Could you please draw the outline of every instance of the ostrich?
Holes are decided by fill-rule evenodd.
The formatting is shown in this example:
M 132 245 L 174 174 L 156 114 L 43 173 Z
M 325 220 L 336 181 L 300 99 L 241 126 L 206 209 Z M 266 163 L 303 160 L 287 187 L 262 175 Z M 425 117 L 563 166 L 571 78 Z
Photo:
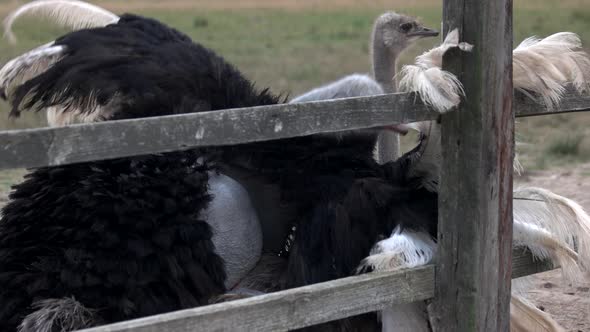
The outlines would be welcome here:
M 249 194 L 261 186 L 251 182 L 277 184 L 283 202 L 288 203 L 287 211 L 277 212 L 281 219 L 297 222 L 295 241 L 289 255 L 289 270 L 286 287 L 291 287 L 349 275 L 354 268 L 380 235 L 390 234 L 393 229 L 401 224 L 403 228 L 435 234 L 436 195 L 410 185 L 403 175 L 407 173 L 408 158 L 383 166 L 376 165 L 369 154 L 376 141 L 376 131 L 355 131 L 342 136 L 318 135 L 274 142 L 259 143 L 223 149 L 223 157 L 220 162 L 222 171 L 239 180 L 247 189 Z M 70 112 L 83 115 L 84 98 L 92 99 L 92 91 L 71 92 L 71 99 L 66 98 L 66 103 L 58 104 L 64 100 L 52 98 L 61 90 L 54 82 L 60 83 L 54 76 L 64 67 L 59 64 L 69 59 L 65 57 L 58 60 L 49 68 L 25 82 L 14 91 L 14 96 L 27 96 L 30 105 L 40 109 L 55 107 L 63 114 Z M 126 22 L 126 14 L 116 24 L 102 29 L 96 29 L 80 32 L 91 36 L 95 33 L 109 38 L 103 42 L 110 42 L 113 37 L 104 31 Z M 116 101 L 105 108 L 95 107 L 98 112 L 115 108 L 115 111 L 108 111 L 103 119 L 122 118 Z M 75 81 L 75 71 L 87 68 L 88 62 L 80 61 L 67 70 Z M 275 195 L 261 196 L 268 206 L 278 206 Z M 61 45 L 74 33 L 59 39 L 54 43 Z M 48 85 L 56 90 L 52 92 L 35 87 Z M 124 79 L 118 77 L 113 83 L 124 84 Z M 334 261 L 325 261 L 336 254 L 341 255 Z M 350 247 L 351 239 L 358 241 L 358 246 Z M 29 315 L 31 322 L 36 322 L 34 314 Z M 146 116 L 159 114 L 155 112 L 136 116 Z M 83 54 L 73 53 L 70 57 L 79 57 Z M 10 65 L 19 67 L 18 60 Z M 123 111 L 135 111 L 128 106 Z M 168 181 L 167 176 L 162 175 L 164 183 Z M 25 58 L 21 58 L 20 63 L 27 63 Z M 20 217 L 17 209 L 14 217 Z M 158 60 L 159 53 L 153 54 Z M 142 35 L 148 41 L 152 39 Z M 41 305 L 50 305 L 42 301 Z M 159 31 L 150 30 L 145 33 Z
M 575 202 L 540 188 L 522 188 L 514 190 L 514 245 L 528 247 L 535 256 L 551 260 L 561 267 L 567 279 L 575 281 L 582 278 L 590 260 L 590 216 Z M 589 89 L 590 60 L 586 54 L 580 51 L 581 45 L 579 38 L 571 33 L 562 32 L 543 39 L 530 38 L 522 42 L 514 51 L 514 88 L 522 91 L 550 107 L 559 103 L 566 85 L 571 83 L 581 94 Z M 459 102 L 462 89 L 459 81 L 452 74 L 441 70 L 442 56 L 447 49 L 456 47 L 469 52 L 472 46 L 459 42 L 458 32 L 455 30 L 449 33 L 442 45 L 431 50 L 418 57 L 415 65 L 404 67 L 399 85 L 402 90 L 419 92 L 423 100 L 441 112 L 447 111 Z M 428 263 L 435 257 L 436 243 L 427 234 L 397 230 L 388 238 L 375 245 L 370 256 L 364 260 L 358 270 L 362 271 L 367 269 L 379 271 L 414 267 Z M 421 177 L 420 186 L 432 192 L 437 192 L 441 156 L 440 125 L 436 120 L 410 125 L 420 132 L 419 157 L 408 174 Z M 535 317 L 538 323 L 558 332 L 562 330 L 547 314 L 540 311 L 517 295 L 513 295 L 511 302 L 511 328 L 517 330 L 523 326 L 524 317 Z M 399 327 L 398 321 L 400 317 L 407 317 L 408 312 L 414 312 L 418 322 L 421 316 L 423 329 L 428 326 L 423 305 L 419 303 L 390 309 L 383 311 L 383 330 L 393 330 Z M 572 234 L 578 235 L 579 254 L 573 251 Z
M 515 191 L 514 211 L 515 217 L 514 232 L 516 246 L 529 246 L 538 257 L 551 259 L 563 267 L 567 276 L 579 275 L 578 255 L 564 242 L 577 228 L 585 229 L 587 217 L 577 203 L 539 188 L 523 188 Z M 585 54 L 579 52 L 579 40 L 572 33 L 560 33 L 542 40 L 528 39 L 514 51 L 514 85 L 517 89 L 539 97 L 543 103 L 550 107 L 559 102 L 565 86 L 571 80 L 581 93 L 585 86 L 584 73 L 588 72 L 588 60 Z M 462 88 L 454 76 L 433 65 L 440 64 L 443 54 L 449 47 L 458 47 L 465 51 L 471 51 L 471 45 L 459 42 L 457 31 L 452 31 L 441 46 L 427 53 L 434 55 L 420 57 L 418 63 L 434 64 L 426 68 L 404 67 L 401 84 L 404 91 L 417 91 L 427 103 L 441 112 L 449 110 L 459 102 Z M 368 269 L 385 270 L 403 262 L 403 267 L 414 267 L 429 262 L 435 255 L 436 244 L 431 235 L 417 232 L 401 232 L 398 228 L 392 234 L 390 239 L 381 242 L 372 250 L 373 254 L 361 264 L 360 272 Z M 416 127 L 421 133 L 421 143 L 411 152 L 413 163 L 407 175 L 411 178 L 418 179 L 421 186 L 435 193 L 438 181 L 438 165 L 440 161 L 440 146 L 438 126 L 435 122 L 418 125 L 397 125 L 398 130 Z M 425 307 L 422 303 L 397 306 L 395 310 L 383 311 L 384 330 L 405 330 L 419 331 L 428 329 L 428 323 L 424 318 Z M 356 85 L 341 84 L 344 80 L 312 90 L 291 102 L 320 100 L 343 96 L 352 97 L 365 95 L 375 83 L 366 77 L 362 80 L 356 80 Z M 553 324 L 550 317 L 515 296 L 512 300 L 512 322 L 518 325 L 519 319 L 527 315 L 536 318 L 547 325 Z M 447 85 L 439 85 L 438 82 L 451 82 Z M 388 250 L 394 251 L 398 255 L 391 255 Z M 430 125 L 434 128 L 435 133 L 431 134 Z M 553 233 L 558 234 L 558 239 L 554 238 Z M 518 171 L 519 165 L 514 163 Z M 587 230 L 580 234 L 588 234 Z
M 70 330 L 206 304 L 236 281 L 225 277 L 232 269 L 229 257 L 218 254 L 217 250 L 232 239 L 224 238 L 223 229 L 236 224 L 256 236 L 257 217 L 240 186 L 224 177 L 216 175 L 211 149 L 196 149 L 188 151 L 35 169 L 28 174 L 24 182 L 14 187 L 0 221 L 0 303 L 0 330 L 9 331 Z M 191 41 L 187 36 L 154 20 L 127 14 L 108 26 L 73 32 L 7 63 L 0 72 L 3 95 L 12 105 L 11 115 L 15 116 L 25 109 L 52 109 L 63 124 L 71 120 L 91 121 L 122 119 L 260 105 L 276 104 L 281 100 L 265 90 L 259 91 L 233 67 L 211 51 Z M 211 188 L 218 198 L 227 190 L 233 197 L 244 196 L 241 202 L 220 208 L 212 198 Z M 240 218 L 250 215 L 253 219 L 231 220 L 231 209 L 241 212 Z M 242 258 L 237 256 L 236 269 L 244 269 Z
M 209 170 L 216 170 L 238 181 L 247 191 L 264 227 L 265 215 L 275 215 L 279 224 L 296 223 L 296 241 L 290 251 L 286 287 L 294 287 L 349 275 L 381 235 L 388 234 L 397 224 L 409 229 L 429 229 L 437 197 L 422 189 L 408 188 L 398 175 L 404 172 L 405 163 L 393 163 L 384 168 L 372 159 L 372 150 L 381 128 L 328 135 L 319 135 L 221 148 L 214 148 L 36 169 L 21 184 L 16 186 L 0 222 L 1 303 L 6 304 L 0 311 L 0 326 L 3 330 L 72 329 L 149 315 L 203 304 L 226 291 L 226 267 L 215 247 L 207 209 L 212 209 Z M 12 105 L 11 115 L 16 116 L 24 110 L 50 110 L 59 124 L 132 118 L 250 106 L 276 104 L 280 100 L 266 90 L 260 91 L 224 60 L 179 32 L 151 19 L 125 14 L 109 24 L 72 32 L 11 61 L 0 70 L 0 83 L 4 96 Z M 69 16 L 67 8 L 73 1 L 60 1 L 59 15 Z M 49 8 L 52 4 L 44 3 L 29 8 Z
M 371 64 L 372 76 L 360 74 L 349 75 L 339 80 L 313 90 L 295 98 L 291 102 L 297 103 L 309 101 L 373 95 L 396 92 L 396 85 L 394 79 L 396 72 L 397 59 L 406 49 L 418 40 L 422 38 L 438 36 L 438 31 L 425 27 L 414 18 L 393 12 L 388 12 L 381 15 L 375 20 L 371 37 Z M 381 162 L 391 161 L 399 155 L 399 136 L 393 132 L 387 132 L 381 134 L 376 154 Z

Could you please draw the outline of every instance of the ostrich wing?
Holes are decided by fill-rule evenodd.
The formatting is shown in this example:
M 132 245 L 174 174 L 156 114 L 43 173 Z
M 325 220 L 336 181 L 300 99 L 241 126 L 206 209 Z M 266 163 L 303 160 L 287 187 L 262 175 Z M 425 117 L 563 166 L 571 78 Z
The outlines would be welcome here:
M 522 42 L 513 52 L 513 72 L 514 88 L 526 92 L 533 92 L 547 107 L 551 107 L 559 103 L 567 85 L 571 83 L 580 93 L 587 90 L 590 86 L 590 59 L 586 53 L 581 50 L 581 43 L 579 38 L 576 34 L 569 32 L 560 32 L 543 39 L 529 38 Z M 453 30 L 447 36 L 445 40 L 441 45 L 430 50 L 417 57 L 414 65 L 404 66 L 401 71 L 400 90 L 408 92 L 413 91 L 420 93 L 423 101 L 438 111 L 443 113 L 457 105 L 463 92 L 461 84 L 453 74 L 442 70 L 442 56 L 450 47 L 458 47 L 465 51 L 471 51 L 472 46 L 466 43 L 459 43 L 458 30 Z
M 191 41 L 189 37 L 154 20 L 132 15 L 123 15 L 118 23 L 104 27 L 73 32 L 56 40 L 52 47 L 60 47 L 59 57 L 45 71 L 25 81 L 10 93 L 9 100 L 12 104 L 12 116 L 18 116 L 23 109 L 41 110 L 54 107 L 73 118 L 86 122 L 113 119 L 143 117 L 277 103 L 267 92 L 255 93 L 251 82 L 242 77 L 237 70 L 211 51 Z

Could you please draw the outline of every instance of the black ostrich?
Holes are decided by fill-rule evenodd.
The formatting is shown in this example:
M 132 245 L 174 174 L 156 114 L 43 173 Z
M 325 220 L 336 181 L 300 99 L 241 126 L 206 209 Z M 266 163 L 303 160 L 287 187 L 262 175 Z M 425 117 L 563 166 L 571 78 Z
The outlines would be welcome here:
M 408 168 L 414 159 L 412 153 L 395 162 L 379 165 L 373 160 L 373 150 L 380 128 L 233 146 L 37 169 L 15 188 L 0 224 L 0 302 L 5 304 L 0 311 L 0 330 L 32 331 L 41 328 L 67 330 L 145 316 L 204 304 L 225 291 L 225 264 L 213 244 L 211 227 L 205 211 L 211 199 L 208 189 L 210 170 L 215 169 L 238 180 L 247 190 L 260 217 L 263 229 L 279 229 L 272 238 L 265 233 L 265 249 L 276 254 L 281 248 L 289 225 L 295 225 L 295 241 L 286 256 L 288 267 L 282 288 L 296 287 L 351 275 L 376 242 L 399 227 L 436 234 L 436 195 L 418 187 L 417 180 L 408 177 Z M 0 87 L 13 108 L 11 114 L 15 116 L 25 109 L 47 110 L 54 125 L 83 121 L 113 120 L 273 104 L 281 101 L 266 90 L 260 92 L 234 68 L 209 50 L 191 41 L 187 36 L 154 20 L 127 14 L 104 26 L 73 32 L 11 61 L 0 72 Z M 342 325 L 348 329 L 357 328 L 353 320 Z M 405 34 L 423 29 L 416 23 Z
M 223 260 L 215 253 L 211 227 L 202 216 L 211 198 L 207 189 L 211 167 L 207 150 L 181 152 L 36 169 L 28 175 L 23 183 L 16 186 L 2 212 L 0 227 L 0 331 L 14 331 L 20 324 L 23 331 L 33 331 L 51 324 L 65 330 L 139 317 L 206 304 L 214 296 L 224 293 L 226 279 Z M 259 92 L 237 70 L 211 51 L 193 42 L 186 36 L 154 20 L 125 14 L 117 23 L 105 27 L 68 33 L 48 47 L 56 58 L 50 67 L 9 92 L 6 96 L 13 106 L 12 114 L 17 115 L 21 109 L 59 108 L 58 114 L 64 118 L 73 114 L 107 120 L 122 119 L 260 105 L 275 104 L 280 100 L 265 91 Z M 61 309 L 73 309 L 64 313 Z

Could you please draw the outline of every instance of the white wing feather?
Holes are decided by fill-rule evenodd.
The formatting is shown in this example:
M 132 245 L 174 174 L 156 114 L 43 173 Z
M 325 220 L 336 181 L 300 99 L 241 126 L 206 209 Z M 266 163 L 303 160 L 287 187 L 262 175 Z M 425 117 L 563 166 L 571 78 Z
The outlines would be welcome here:
M 586 53 L 581 51 L 582 45 L 580 39 L 576 34 L 569 32 L 560 32 L 542 39 L 531 37 L 524 40 L 513 52 L 513 75 L 514 87 L 525 92 L 530 91 L 538 95 L 542 102 L 549 107 L 557 105 L 560 101 L 566 86 L 569 82 L 580 93 L 587 91 L 590 87 L 590 59 Z
M 553 107 L 559 103 L 568 84 L 572 84 L 577 91 L 581 93 L 590 90 L 590 59 L 587 54 L 581 50 L 582 45 L 580 39 L 576 34 L 569 32 L 560 32 L 542 39 L 534 37 L 525 39 L 513 52 L 513 76 L 514 88 L 522 91 L 531 96 L 530 92 L 538 96 L 540 102 L 549 107 Z M 465 51 L 471 51 L 472 46 L 466 43 L 460 43 L 457 29 L 449 33 L 442 44 L 424 53 L 416 58 L 415 64 L 404 66 L 401 71 L 400 90 L 404 92 L 418 92 L 424 102 L 442 113 L 451 109 L 459 103 L 461 97 L 464 93 L 461 84 L 454 75 L 441 69 L 443 55 L 450 47 L 458 47 Z
M 400 73 L 399 90 L 403 92 L 418 92 L 424 102 L 432 107 L 441 113 L 445 113 L 454 107 L 459 104 L 461 97 L 464 93 L 463 87 L 455 75 L 441 69 L 442 65 L 442 57 L 447 50 L 453 47 L 458 47 L 462 50 L 468 52 L 472 50 L 473 46 L 469 44 L 459 42 L 459 34 L 457 29 L 448 33 L 443 43 L 417 57 L 414 65 L 407 65 L 403 67 Z
M 12 93 L 16 87 L 45 71 L 62 57 L 65 47 L 60 45 L 56 46 L 53 41 L 50 43 L 40 46 L 18 57 L 11 60 L 0 69 L 0 89 L 6 97 L 10 102 Z
M 118 16 L 106 10 L 91 4 L 85 2 L 72 0 L 42 0 L 29 3 L 20 7 L 5 18 L 3 25 L 6 37 L 13 43 L 17 40 L 12 30 L 12 26 L 17 19 L 25 15 L 35 15 L 48 18 L 60 25 L 76 30 L 94 27 L 99 27 L 118 22 L 119 18 Z

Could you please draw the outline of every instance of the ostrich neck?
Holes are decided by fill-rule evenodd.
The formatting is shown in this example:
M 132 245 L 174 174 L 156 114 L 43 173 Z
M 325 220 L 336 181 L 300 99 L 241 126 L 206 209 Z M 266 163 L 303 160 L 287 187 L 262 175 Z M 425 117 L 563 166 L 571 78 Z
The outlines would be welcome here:
M 373 41 L 372 51 L 373 51 L 372 57 L 373 63 L 373 75 L 375 79 L 381 86 L 386 93 L 394 93 L 397 89 L 394 79 L 396 72 L 396 63 L 399 53 L 392 50 L 384 45 L 382 38 L 378 36 L 380 34 L 375 34 Z
M 385 93 L 393 93 L 397 91 L 397 84 L 395 80 L 396 72 L 396 61 L 399 53 L 387 47 L 384 43 L 380 29 L 376 27 L 373 32 L 372 47 L 372 62 L 373 76 L 379 85 L 381 86 Z M 387 133 L 382 133 L 379 138 L 376 151 L 376 158 L 381 164 L 394 160 L 398 158 L 400 154 L 399 141 L 399 135 L 389 132 Z

